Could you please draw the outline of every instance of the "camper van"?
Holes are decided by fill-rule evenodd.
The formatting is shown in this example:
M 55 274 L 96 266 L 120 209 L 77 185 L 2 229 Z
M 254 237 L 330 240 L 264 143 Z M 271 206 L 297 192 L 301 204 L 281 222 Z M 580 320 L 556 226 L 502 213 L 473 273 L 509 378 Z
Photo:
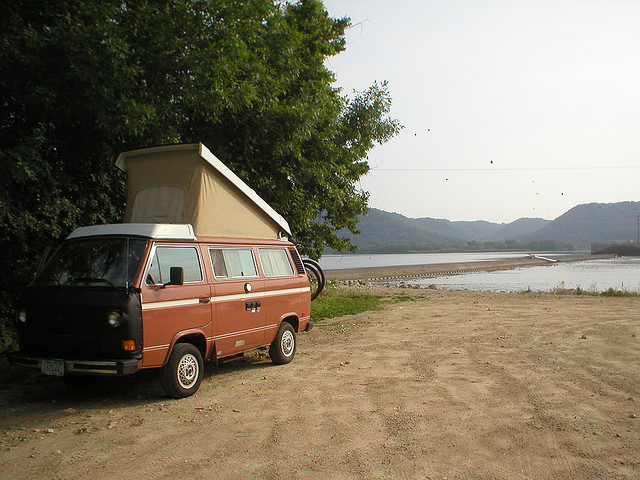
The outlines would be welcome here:
M 201 383 L 205 361 L 217 362 L 265 346 L 273 363 L 286 364 L 295 357 L 297 333 L 310 330 L 311 289 L 305 266 L 294 245 L 284 238 L 289 232 L 289 224 L 200 143 L 131 151 L 120 155 L 116 164 L 128 173 L 128 205 L 125 224 L 87 226 L 74 230 L 51 256 L 18 301 L 17 319 L 21 350 L 10 357 L 13 364 L 37 368 L 46 375 L 61 376 L 69 383 L 78 384 L 85 375 L 129 375 L 145 369 L 160 369 L 160 382 L 165 392 L 176 399 L 194 394 Z

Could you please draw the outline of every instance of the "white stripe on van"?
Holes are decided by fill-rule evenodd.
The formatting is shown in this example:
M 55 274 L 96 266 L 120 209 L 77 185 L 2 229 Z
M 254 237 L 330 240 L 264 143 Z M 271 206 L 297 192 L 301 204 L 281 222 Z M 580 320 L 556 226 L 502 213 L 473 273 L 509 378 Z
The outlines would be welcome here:
M 282 295 L 300 293 L 308 292 L 311 290 L 310 287 L 302 287 L 300 288 L 296 288 L 279 290 L 275 290 L 260 292 L 259 293 L 262 297 L 266 297 Z
M 193 299 L 174 300 L 168 301 L 164 301 L 145 303 L 142 306 L 142 310 L 148 310 L 161 308 L 176 307 L 180 307 L 192 305 L 199 304 L 199 298 L 191 298 Z
M 211 297 L 210 302 L 217 303 L 231 300 L 244 299 L 251 300 L 274 296 L 302 293 L 310 291 L 310 287 L 301 287 L 303 288 L 298 288 L 277 290 L 258 292 L 238 294 L 226 295 Z
M 218 340 L 235 336 L 241 335 L 245 335 L 251 333 L 256 333 L 256 332 L 269 330 L 278 327 L 278 324 L 274 324 L 272 325 L 264 326 L 246 330 L 238 331 L 211 337 L 209 337 L 209 340 Z
M 310 287 L 300 287 L 302 288 L 297 288 L 248 293 L 225 295 L 213 297 L 209 297 L 211 302 L 216 303 L 233 300 L 238 300 L 242 299 L 247 300 L 258 299 L 268 297 L 293 294 L 302 293 L 310 291 Z M 198 304 L 200 303 L 200 297 L 188 299 L 152 302 L 147 302 L 142 305 L 142 310 L 149 310 L 161 308 L 178 307 L 188 306 Z
M 143 348 L 143 351 L 146 352 L 157 350 L 161 350 L 169 348 L 170 345 L 168 344 L 164 344 L 166 345 L 161 345 L 146 347 Z
M 279 324 L 272 324 L 270 325 L 264 326 L 240 331 L 236 331 L 206 338 L 209 341 L 214 341 L 226 338 L 253 333 L 256 333 L 260 331 L 264 331 L 273 330 L 277 328 Z M 169 344 L 160 345 L 144 347 L 142 351 L 146 352 L 169 349 L 170 345 Z

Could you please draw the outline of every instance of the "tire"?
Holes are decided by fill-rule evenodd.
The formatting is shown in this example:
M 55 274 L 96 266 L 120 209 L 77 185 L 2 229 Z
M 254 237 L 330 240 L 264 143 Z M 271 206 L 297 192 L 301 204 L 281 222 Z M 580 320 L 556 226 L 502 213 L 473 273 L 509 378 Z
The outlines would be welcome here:
M 319 263 L 316 261 L 308 258 L 303 260 L 303 264 L 306 266 L 310 266 L 314 268 L 319 272 L 321 278 L 321 282 L 324 286 L 325 280 L 325 275 L 323 270 Z
M 291 362 L 295 355 L 297 344 L 295 332 L 291 324 L 287 322 L 283 322 L 280 326 L 274 340 L 271 344 L 269 350 L 269 355 L 273 363 L 281 365 Z
M 198 348 L 189 343 L 179 343 L 174 346 L 167 364 L 162 368 L 160 376 L 161 386 L 166 394 L 174 398 L 184 398 L 193 395 L 198 389 L 203 377 L 203 361 L 201 353 Z
M 325 277 L 324 273 L 322 269 L 318 263 L 310 259 L 304 259 L 303 262 L 306 271 L 309 278 L 311 289 L 311 298 L 312 302 L 322 291 L 324 287 L 325 283 Z

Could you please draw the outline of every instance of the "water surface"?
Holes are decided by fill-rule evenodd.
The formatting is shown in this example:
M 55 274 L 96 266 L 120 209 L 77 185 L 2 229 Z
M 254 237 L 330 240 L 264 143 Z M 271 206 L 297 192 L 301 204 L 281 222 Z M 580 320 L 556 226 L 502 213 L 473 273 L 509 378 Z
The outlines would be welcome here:
M 570 288 L 575 288 L 579 287 L 585 290 L 601 292 L 611 288 L 636 292 L 640 291 L 640 257 L 623 257 L 608 259 L 598 259 L 576 262 L 559 263 L 532 267 L 521 267 L 509 270 L 490 272 L 473 272 L 464 274 L 429 278 L 405 280 L 405 283 L 427 286 L 433 284 L 440 288 L 516 292 L 525 290 L 538 291 L 549 291 L 557 287 Z M 390 283 L 400 283 L 395 281 Z
M 370 267 L 377 267 L 438 264 L 447 263 L 458 263 L 488 261 L 497 261 L 511 259 L 524 258 L 527 254 L 523 252 L 469 252 L 467 253 L 439 253 L 417 254 L 339 254 L 322 256 L 319 262 L 323 269 L 344 269 Z M 569 255 L 584 255 L 588 252 L 532 252 L 545 256 L 557 258 Z

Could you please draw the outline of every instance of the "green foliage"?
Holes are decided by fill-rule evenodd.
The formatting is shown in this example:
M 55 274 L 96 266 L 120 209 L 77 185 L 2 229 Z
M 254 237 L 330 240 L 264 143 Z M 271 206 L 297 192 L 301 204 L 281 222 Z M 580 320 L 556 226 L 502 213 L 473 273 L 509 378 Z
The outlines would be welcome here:
M 366 211 L 367 194 L 357 187 L 357 180 L 370 169 L 365 155 L 374 144 L 386 141 L 400 129 L 399 123 L 389 117 L 390 101 L 387 85 L 382 82 L 348 98 L 332 87 L 333 75 L 325 66 L 326 58 L 345 50 L 344 30 L 350 26 L 349 19 L 330 19 L 320 0 L 302 0 L 292 3 L 269 0 L 189 0 L 125 2 L 118 0 L 5 1 L 0 23 L 0 89 L 3 93 L 0 105 L 0 229 L 1 267 L 5 274 L 0 281 L 0 317 L 7 319 L 13 299 L 32 276 L 45 246 L 55 244 L 77 226 L 121 221 L 125 199 L 124 177 L 112 165 L 119 151 L 160 144 L 202 142 L 288 220 L 302 252 L 317 259 L 325 245 L 335 249 L 350 248 L 350 243 L 336 234 L 339 229 L 356 230 L 357 216 Z
M 0 357 L 0 386 L 15 384 L 24 385 L 22 384 L 32 383 L 37 377 L 39 373 L 37 370 L 25 367 L 11 366 L 6 358 Z
M 418 300 L 418 297 L 404 294 L 400 294 L 402 295 L 395 295 L 387 299 L 388 303 L 392 304 L 397 303 L 401 303 L 410 301 L 414 301 Z M 420 299 L 424 300 L 425 296 Z
M 311 311 L 312 320 L 317 322 L 324 319 L 337 317 L 345 315 L 354 315 L 366 311 L 374 311 L 382 309 L 382 296 L 365 293 L 355 290 L 337 288 L 333 286 L 326 286 L 322 293 L 314 300 Z
M 411 301 L 415 301 L 419 298 L 423 300 L 428 297 L 418 297 L 413 295 L 401 294 L 380 295 L 368 293 L 355 289 L 339 287 L 335 284 L 327 284 L 324 290 L 313 302 L 311 312 L 311 319 L 316 322 L 324 319 L 333 318 L 345 315 L 354 315 L 366 311 L 375 311 L 382 310 L 385 305 Z
M 578 286 L 574 288 L 565 288 L 563 280 L 559 285 L 552 289 L 551 293 L 562 295 L 594 296 L 615 297 L 636 297 L 640 295 L 638 292 L 635 292 L 624 289 L 615 289 L 611 287 L 604 291 L 600 292 L 597 291 L 593 288 L 589 290 L 585 290 Z
M 614 289 L 611 287 L 606 290 L 600 293 L 600 296 L 611 297 L 635 297 L 640 294 L 637 292 L 633 292 L 628 290 L 620 289 Z
M 16 336 L 17 336 L 16 332 L 7 325 L 0 322 L 0 352 L 10 352 L 18 350 L 18 344 Z

